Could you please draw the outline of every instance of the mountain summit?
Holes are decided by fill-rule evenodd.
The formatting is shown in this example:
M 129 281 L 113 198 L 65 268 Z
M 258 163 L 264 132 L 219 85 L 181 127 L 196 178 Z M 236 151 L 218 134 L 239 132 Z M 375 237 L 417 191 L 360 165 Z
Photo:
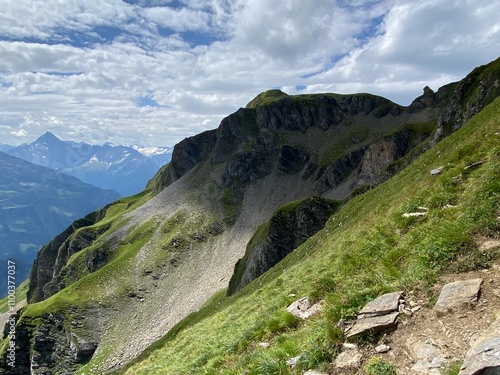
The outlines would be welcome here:
M 131 147 L 123 146 L 115 146 L 107 144 L 102 146 L 88 144 L 84 142 L 79 143 L 63 141 L 50 132 L 46 132 L 31 144 L 24 144 L 5 151 L 11 155 L 21 158 L 32 163 L 58 170 L 78 178 L 83 181 L 104 189 L 113 189 L 124 195 L 132 195 L 141 191 L 158 170 L 158 164 Z

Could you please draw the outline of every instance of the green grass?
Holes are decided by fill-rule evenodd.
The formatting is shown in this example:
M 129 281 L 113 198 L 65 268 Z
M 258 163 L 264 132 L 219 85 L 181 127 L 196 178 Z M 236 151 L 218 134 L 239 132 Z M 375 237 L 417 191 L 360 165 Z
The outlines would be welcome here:
M 500 229 L 498 218 L 500 203 L 500 152 L 499 140 L 500 98 L 464 127 L 429 151 L 419 157 L 412 165 L 384 184 L 354 198 L 333 216 L 324 228 L 271 270 L 231 297 L 223 298 L 221 292 L 201 309 L 184 320 L 121 373 L 133 374 L 298 374 L 308 367 L 322 368 L 335 354 L 343 336 L 334 327 L 339 318 L 355 314 L 366 302 L 384 292 L 404 289 L 425 292 L 441 273 L 451 270 L 462 257 L 482 260 L 470 263 L 467 267 L 484 267 L 499 254 L 491 253 L 490 257 L 480 258 L 474 240 L 476 236 L 498 237 Z M 305 295 L 324 300 L 324 309 L 320 315 L 305 322 L 289 321 L 283 310 L 289 303 Z M 372 374 L 394 374 L 392 366 L 372 360 L 368 367 Z M 429 212 L 425 217 L 405 219 L 401 215 L 420 206 L 426 206 Z M 286 364 L 286 359 L 302 354 L 303 364 L 292 370 Z M 440 175 L 431 177 L 430 170 L 440 166 L 446 167 Z M 263 340 L 271 346 L 265 350 L 257 344 Z M 475 168 L 466 168 L 477 161 L 484 162 Z
M 281 91 L 276 89 L 272 89 L 264 92 L 260 94 L 247 104 L 246 108 L 256 108 L 256 107 L 268 105 L 280 99 L 288 96 L 287 94 Z
M 372 357 L 368 361 L 364 368 L 367 375 L 398 375 L 394 367 L 394 366 L 380 358 Z
M 20 285 L 16 286 L 15 293 L 16 297 L 15 299 L 16 303 L 18 303 L 23 300 L 26 299 L 26 295 L 29 285 L 29 281 L 25 279 Z M 6 297 L 1 300 L 0 301 L 0 314 L 7 312 L 9 309 L 9 304 L 8 297 Z

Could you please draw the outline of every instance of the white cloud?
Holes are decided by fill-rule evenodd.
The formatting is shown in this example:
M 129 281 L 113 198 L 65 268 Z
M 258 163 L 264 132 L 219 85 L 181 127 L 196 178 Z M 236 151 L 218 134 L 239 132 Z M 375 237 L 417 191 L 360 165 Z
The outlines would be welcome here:
M 209 26 L 210 18 L 208 13 L 199 10 L 187 9 L 189 8 L 174 9 L 166 7 L 152 7 L 143 9 L 143 14 L 146 19 L 153 22 L 162 27 L 169 28 L 177 32 L 192 30 L 203 31 L 209 31 Z
M 296 86 L 305 86 L 304 92 L 374 92 L 407 105 L 426 84 L 436 89 L 441 85 L 461 78 L 474 67 L 496 58 L 500 47 L 500 28 L 495 16 L 500 13 L 500 3 L 494 2 L 428 0 L 415 3 L 408 0 L 374 0 L 369 2 L 352 0 L 285 0 L 273 3 L 263 0 L 182 0 L 173 8 L 174 1 L 148 0 L 140 1 L 135 5 L 116 0 L 98 1 L 69 0 L 62 3 L 52 0 L 34 3 L 27 0 L 6 3 L 0 18 L 0 125 L 2 143 L 19 143 L 18 137 L 12 134 L 22 131 L 30 141 L 47 130 L 69 139 L 122 144 L 171 145 L 186 137 L 217 126 L 222 118 L 245 104 L 260 92 L 272 87 L 282 87 L 289 93 L 297 92 Z M 159 106 L 139 106 L 137 100 L 143 96 L 153 99 Z

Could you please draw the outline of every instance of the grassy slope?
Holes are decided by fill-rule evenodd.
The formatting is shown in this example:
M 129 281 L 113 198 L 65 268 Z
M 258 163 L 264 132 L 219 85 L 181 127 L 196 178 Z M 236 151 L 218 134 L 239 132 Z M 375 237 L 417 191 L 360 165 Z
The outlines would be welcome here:
M 274 268 L 232 297 L 224 298 L 222 292 L 217 294 L 198 312 L 189 316 L 161 340 L 154 345 L 126 370 L 126 374 L 300 374 L 303 369 L 327 366 L 343 337 L 335 326 L 339 318 L 352 315 L 367 301 L 385 291 L 425 289 L 445 270 L 463 271 L 483 266 L 500 254 L 479 252 L 473 239 L 478 236 L 499 237 L 500 175 L 500 99 L 498 99 L 464 127 L 423 155 L 409 167 L 379 187 L 353 199 L 331 218 L 323 230 L 309 240 Z M 319 317 L 307 322 L 298 322 L 285 312 L 286 304 L 303 295 L 325 300 L 325 309 Z M 403 219 L 402 213 L 416 211 L 420 205 L 428 208 L 428 216 Z M 290 370 L 284 360 L 302 353 L 302 358 L 296 369 Z M 430 170 L 441 166 L 445 168 L 439 176 L 431 176 Z M 260 341 L 270 341 L 270 348 L 264 349 L 256 345 Z M 477 162 L 484 162 L 472 168 L 465 168 Z
M 16 287 L 16 300 L 15 298 L 16 303 L 18 303 L 23 300 L 26 299 L 26 294 L 29 286 L 28 281 L 27 279 L 20 284 Z M 6 297 L 1 300 L 0 301 L 0 314 L 2 314 L 8 311 L 9 311 L 9 304 L 8 297 Z

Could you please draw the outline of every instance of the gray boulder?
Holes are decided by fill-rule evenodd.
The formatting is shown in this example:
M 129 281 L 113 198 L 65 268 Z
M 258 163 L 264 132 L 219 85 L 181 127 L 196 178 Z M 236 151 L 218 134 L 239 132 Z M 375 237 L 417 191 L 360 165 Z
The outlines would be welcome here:
M 500 318 L 498 318 L 483 334 L 474 341 L 466 355 L 465 359 L 460 371 L 459 375 L 500 375 Z

